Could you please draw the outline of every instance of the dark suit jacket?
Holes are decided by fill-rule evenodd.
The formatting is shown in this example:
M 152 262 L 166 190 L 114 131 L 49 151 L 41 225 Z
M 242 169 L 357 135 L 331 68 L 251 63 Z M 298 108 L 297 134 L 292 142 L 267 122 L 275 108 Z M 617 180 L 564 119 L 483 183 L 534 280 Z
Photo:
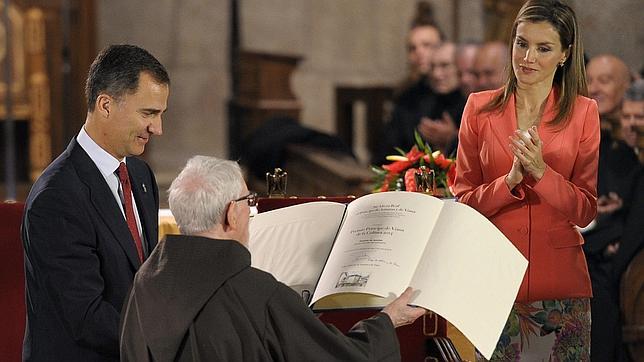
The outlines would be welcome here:
M 118 360 L 118 327 L 122 305 L 139 264 L 136 247 L 116 200 L 100 172 L 88 155 L 74 139 L 63 153 L 46 169 L 33 186 L 27 199 L 22 227 L 22 235 L 25 252 L 27 323 L 23 348 L 23 359 L 31 361 L 99 361 Z M 158 188 L 152 172 L 146 163 L 135 158 L 127 158 L 127 166 L 148 250 L 155 248 L 158 232 Z
M 396 146 L 406 152 L 416 143 L 414 132 L 418 127 L 422 117 L 427 117 L 434 120 L 441 119 L 443 112 L 447 112 L 455 123 L 456 127 L 459 128 L 466 100 L 458 89 L 447 94 L 437 94 L 431 90 L 426 79 L 422 79 L 401 93 L 396 99 L 391 118 L 385 126 L 381 135 L 379 149 L 372 159 L 373 163 L 378 165 L 386 162 L 386 156 L 396 154 Z M 457 138 L 448 147 L 447 156 L 455 153 L 457 145 Z M 434 149 L 436 145 L 430 143 L 430 146 Z
M 603 254 L 606 247 L 610 244 L 617 241 L 622 237 L 625 222 L 632 199 L 634 176 L 639 167 L 639 160 L 631 148 L 621 141 L 615 141 L 609 131 L 603 131 L 601 135 L 597 187 L 599 196 L 607 196 L 611 192 L 617 193 L 624 202 L 623 208 L 607 215 L 598 214 L 596 219 L 597 225 L 591 230 L 584 234 L 585 243 L 583 247 L 589 264 L 603 261 Z
M 630 206 L 628 215 L 625 222 L 624 231 L 619 248 L 613 259 L 613 277 L 615 283 L 619 283 L 623 274 L 632 260 L 644 246 L 644 222 L 641 221 L 644 219 L 644 166 L 640 165 L 639 169 L 633 175 L 634 182 L 633 184 L 632 203 Z

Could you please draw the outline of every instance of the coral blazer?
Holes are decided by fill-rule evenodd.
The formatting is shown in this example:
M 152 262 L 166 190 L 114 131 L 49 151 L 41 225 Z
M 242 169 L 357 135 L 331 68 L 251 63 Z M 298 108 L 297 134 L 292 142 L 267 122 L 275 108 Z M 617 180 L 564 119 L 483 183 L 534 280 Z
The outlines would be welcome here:
M 505 182 L 505 177 L 511 168 L 513 158 L 508 139 L 517 128 L 515 101 L 514 94 L 501 112 L 479 113 L 480 109 L 502 89 L 471 94 L 465 107 L 459 133 L 459 142 L 454 190 L 458 200 L 476 209 L 492 221 L 530 262 L 518 294 L 517 301 L 526 302 L 541 300 L 587 297 L 592 296 L 591 285 L 582 247 L 583 239 L 575 225 L 582 227 L 590 223 L 596 215 L 597 193 L 596 189 L 600 133 L 598 109 L 595 101 L 578 95 L 573 107 L 571 118 L 565 128 L 556 128 L 545 124 L 553 119 L 556 111 L 555 104 L 558 92 L 554 87 L 548 96 L 538 131 L 542 144 L 543 157 L 547 167 L 543 177 L 537 182 L 530 176 L 525 177 L 523 182 L 511 191 Z

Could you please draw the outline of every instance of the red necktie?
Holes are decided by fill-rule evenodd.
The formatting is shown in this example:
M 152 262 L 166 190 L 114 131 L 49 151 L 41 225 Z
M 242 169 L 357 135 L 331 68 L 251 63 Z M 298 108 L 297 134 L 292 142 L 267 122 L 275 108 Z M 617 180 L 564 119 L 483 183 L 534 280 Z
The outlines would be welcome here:
M 125 211 L 127 223 L 135 244 L 140 262 L 143 263 L 143 250 L 141 238 L 137 227 L 132 198 L 132 194 L 128 171 L 125 163 L 121 162 L 118 169 L 118 173 L 121 184 L 125 206 Z

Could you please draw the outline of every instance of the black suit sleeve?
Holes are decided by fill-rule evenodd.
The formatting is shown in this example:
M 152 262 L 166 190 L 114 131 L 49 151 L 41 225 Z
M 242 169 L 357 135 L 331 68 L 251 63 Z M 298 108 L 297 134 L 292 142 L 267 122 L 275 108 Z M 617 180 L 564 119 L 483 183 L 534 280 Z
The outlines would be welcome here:
M 101 264 L 110 262 L 101 258 L 97 252 L 97 233 L 84 203 L 65 192 L 56 189 L 48 188 L 40 193 L 26 212 L 25 219 L 25 242 L 27 277 L 33 279 L 37 294 L 46 294 L 52 305 L 48 305 L 48 313 L 54 312 L 55 316 L 47 316 L 42 318 L 56 318 L 63 322 L 64 330 L 55 333 L 66 333 L 80 345 L 108 355 L 118 356 L 118 332 L 119 314 L 115 306 L 105 301 L 103 297 L 105 286 L 101 271 Z M 35 315 L 43 311 L 35 310 Z M 38 305 L 30 308 L 43 308 Z
M 614 274 L 615 282 L 619 283 L 622 274 L 627 268 L 632 259 L 644 246 L 644 222 L 641 221 L 644 219 L 644 170 L 640 171 L 637 179 L 634 185 L 633 202 L 630 208 L 624 229 L 624 233 L 618 251 L 614 258 Z

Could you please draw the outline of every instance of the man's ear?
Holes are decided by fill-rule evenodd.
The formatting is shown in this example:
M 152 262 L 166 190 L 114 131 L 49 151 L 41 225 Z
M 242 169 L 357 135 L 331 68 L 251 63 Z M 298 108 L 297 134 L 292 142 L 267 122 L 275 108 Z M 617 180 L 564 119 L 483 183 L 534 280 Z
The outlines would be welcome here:
M 234 230 L 238 221 L 237 216 L 236 208 L 237 206 L 235 202 L 231 201 L 228 206 L 226 211 L 224 220 L 223 225 L 224 231 L 228 231 L 232 229 Z
M 111 109 L 115 104 L 115 100 L 110 96 L 106 94 L 99 94 L 96 100 L 95 107 L 94 111 L 100 113 L 103 117 L 108 118 L 110 114 Z

